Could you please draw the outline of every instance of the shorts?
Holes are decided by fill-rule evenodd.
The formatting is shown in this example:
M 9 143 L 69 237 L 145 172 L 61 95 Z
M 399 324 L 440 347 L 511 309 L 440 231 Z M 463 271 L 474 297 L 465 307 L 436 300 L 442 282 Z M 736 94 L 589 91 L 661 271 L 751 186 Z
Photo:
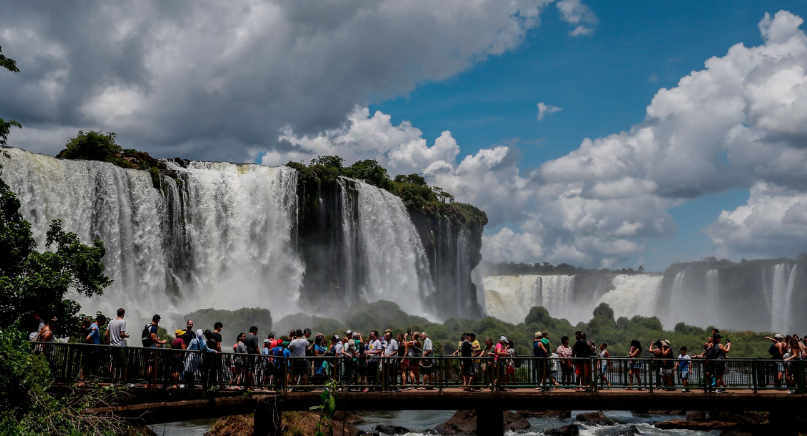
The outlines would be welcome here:
M 403 369 L 408 368 L 410 364 L 410 360 L 408 359 L 402 359 L 400 363 L 400 367 Z
M 784 372 L 785 368 L 784 366 L 784 362 L 782 361 L 778 361 L 780 362 L 776 362 L 777 370 L 779 372 Z
M 480 363 L 476 362 L 472 364 L 474 365 L 473 366 L 474 374 L 479 374 L 480 372 Z
M 635 370 L 641 369 L 642 365 L 641 362 L 633 362 L 630 364 L 630 368 L 633 369 L 637 369 Z
M 687 370 L 681 372 L 681 380 L 688 380 L 689 376 L 689 371 Z
M 719 361 L 715 363 L 715 371 L 717 376 L 722 376 L 725 372 L 725 362 L 721 362 Z
M 462 375 L 465 376 L 471 376 L 474 374 L 474 370 L 473 365 L 469 363 L 461 364 L 462 368 Z
M 572 369 L 574 369 L 570 366 L 564 366 L 562 367 L 561 368 L 561 373 L 563 377 L 571 377 L 572 375 Z
M 589 378 L 590 374 L 590 369 L 588 365 L 579 363 L 575 365 L 575 374 L 581 377 Z
M 607 363 L 602 363 L 600 367 L 600 372 L 601 374 L 605 374 L 607 371 L 608 366 Z
M 421 366 L 420 369 L 420 374 L 425 375 L 431 375 L 432 373 L 432 368 L 431 366 L 425 367 L 426 366 Z
M 307 359 L 298 359 L 293 361 L 293 373 L 296 375 L 303 375 L 307 374 L 308 370 L 308 363 Z
M 673 368 L 660 368 L 659 373 L 660 376 L 665 377 L 671 377 L 673 374 Z

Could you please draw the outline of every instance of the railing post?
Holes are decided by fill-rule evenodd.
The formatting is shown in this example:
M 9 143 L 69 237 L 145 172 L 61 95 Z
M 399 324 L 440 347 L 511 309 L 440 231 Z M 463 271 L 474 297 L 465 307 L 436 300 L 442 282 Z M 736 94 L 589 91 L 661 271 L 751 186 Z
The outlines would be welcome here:
M 647 362 L 650 369 L 649 373 L 647 378 L 649 383 L 649 387 L 648 389 L 651 394 L 654 390 L 655 384 L 655 367 L 653 363 L 652 359 Z

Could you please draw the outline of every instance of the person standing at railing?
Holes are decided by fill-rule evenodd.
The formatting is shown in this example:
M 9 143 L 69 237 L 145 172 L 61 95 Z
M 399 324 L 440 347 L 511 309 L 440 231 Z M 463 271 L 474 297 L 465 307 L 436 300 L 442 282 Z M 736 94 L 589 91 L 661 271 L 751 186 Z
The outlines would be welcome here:
M 471 332 L 469 334 L 469 339 L 472 345 L 472 356 L 477 358 L 472 360 L 472 364 L 474 368 L 472 377 L 471 382 L 473 384 L 479 384 L 481 376 L 480 369 L 480 363 L 481 363 L 479 358 L 482 354 L 482 350 L 480 345 L 476 338 L 475 333 Z M 478 389 L 474 389 L 475 392 Z
M 245 380 L 244 378 L 245 389 L 250 389 L 253 384 L 259 368 L 257 364 L 258 358 L 260 354 L 260 340 L 258 336 L 258 327 L 253 325 L 249 328 L 249 333 L 243 341 L 247 353 L 245 365 Z
M 421 356 L 422 352 L 421 336 L 419 332 L 411 332 L 411 341 L 407 331 L 407 336 L 404 337 L 406 348 L 406 353 L 409 360 L 408 365 L 408 374 L 411 378 L 413 386 L 419 390 L 422 388 L 417 388 L 420 383 L 420 375 L 419 366 L 421 359 L 417 359 Z
M 384 349 L 381 342 L 378 337 L 378 330 L 371 330 L 368 343 L 365 349 L 365 358 L 367 359 L 366 374 L 366 382 L 369 384 L 376 384 L 378 381 L 378 372 L 380 361 L 380 359 L 384 357 Z M 369 388 L 365 388 L 363 392 L 369 392 Z
M 609 389 L 611 385 L 610 382 L 607 378 L 607 373 L 610 367 L 610 354 L 607 349 L 608 345 L 604 342 L 599 345 L 599 353 L 600 363 L 599 367 L 600 379 L 606 383 Z
M 592 351 L 586 339 L 586 334 L 582 332 L 577 332 L 576 336 L 578 339 L 572 347 L 572 357 L 576 358 L 575 363 L 575 372 L 578 377 L 578 387 L 576 391 L 590 391 L 590 364 L 589 360 L 592 354 Z
M 426 332 L 421 332 L 421 336 L 423 340 L 422 355 L 424 358 L 420 360 L 419 364 L 420 368 L 420 372 L 423 376 L 423 384 L 425 389 L 429 390 L 433 389 L 433 359 L 429 358 L 433 356 L 433 343 Z M 429 387 L 426 387 L 427 379 L 429 383 Z
M 471 391 L 470 387 L 469 387 L 473 373 L 473 366 L 469 358 L 472 356 L 473 348 L 469 335 L 466 333 L 460 345 L 459 355 L 463 358 L 461 361 L 461 368 L 463 391 Z
M 185 380 L 188 388 L 193 389 L 195 381 L 198 380 L 201 386 L 205 379 L 204 374 L 201 374 L 202 353 L 216 353 L 218 352 L 208 347 L 202 328 L 195 331 L 195 336 L 185 350 L 188 351 L 185 362 Z M 197 371 L 201 372 L 197 378 Z
M 161 318 L 159 314 L 155 314 L 152 319 L 152 322 L 146 325 L 142 333 L 141 339 L 143 347 L 156 349 L 159 345 L 163 345 L 168 342 L 165 340 L 160 340 L 158 336 L 158 328 Z M 150 387 L 151 383 L 156 382 L 158 370 L 158 356 L 156 350 L 145 350 L 144 354 L 146 361 L 146 377 L 147 387 Z
M 777 333 L 773 338 L 767 337 L 765 339 L 773 341 L 768 351 L 772 359 L 777 361 L 773 363 L 776 367 L 775 384 L 776 389 L 782 387 L 782 381 L 784 374 L 784 363 L 783 361 L 786 348 L 786 345 L 783 341 L 784 337 L 780 334 Z
M 55 335 L 55 331 L 58 325 L 58 319 L 54 316 L 48 323 L 44 325 L 33 339 L 33 341 L 40 342 L 48 342 L 50 343 L 55 342 L 56 337 Z M 54 347 L 49 345 L 37 345 L 34 349 L 50 357 L 55 352 Z
M 561 343 L 557 349 L 556 352 L 560 359 L 561 377 L 561 383 L 567 386 L 572 384 L 573 380 L 573 367 L 571 358 L 572 354 L 572 349 L 569 345 L 569 337 L 563 336 L 561 339 Z
M 223 338 L 221 332 L 223 328 L 223 323 L 218 321 L 214 323 L 214 328 L 210 336 L 209 348 L 211 348 L 217 351 L 216 355 L 213 358 L 213 368 L 210 373 L 211 377 L 210 382 L 211 387 L 215 382 L 219 382 L 219 388 L 223 390 L 224 386 L 223 367 L 225 363 L 223 357 L 220 353 L 222 352 L 221 345 Z
M 797 337 L 793 337 L 790 339 L 789 356 L 785 359 L 785 363 L 790 370 L 789 371 L 791 379 L 791 384 L 794 388 L 798 386 L 795 377 L 798 373 L 794 365 L 790 362 L 793 360 L 802 360 L 805 356 L 805 351 Z M 789 391 L 792 394 L 797 392 L 796 388 Z
M 292 380 L 294 385 L 306 385 L 308 382 L 308 361 L 305 359 L 306 351 L 309 347 L 309 342 L 304 336 L 303 332 L 300 328 L 295 331 L 295 338 L 290 342 L 289 347 L 292 357 L 292 366 L 293 371 Z
M 689 382 L 689 377 L 691 365 L 691 357 L 687 353 L 687 347 L 683 345 L 680 349 L 680 353 L 677 361 L 674 368 L 680 371 L 680 376 L 683 386 L 682 392 L 689 392 L 688 388 Z
M 82 366 L 78 376 L 80 381 L 78 386 L 84 386 L 85 377 L 89 374 L 95 374 L 97 370 L 99 350 L 98 347 L 85 347 L 82 359 Z M 96 321 L 90 324 L 87 335 L 84 339 L 84 343 L 89 344 L 100 345 L 101 339 L 100 328 L 104 326 L 106 322 L 105 316 L 99 314 L 96 318 Z
M 543 336 L 542 332 L 535 332 L 533 346 L 533 357 L 541 359 L 534 361 L 533 371 L 536 382 L 539 386 L 534 389 L 537 390 L 542 390 L 542 386 L 541 386 L 546 378 L 545 372 L 546 368 L 546 359 L 548 355 L 548 350 L 545 346 L 542 340 Z
M 715 379 L 716 393 L 725 393 L 725 388 L 726 386 L 723 380 L 725 369 L 725 360 L 727 355 L 730 351 L 731 346 L 730 339 L 725 347 L 721 342 L 722 336 L 716 333 L 713 337 L 713 342 L 715 365 Z
M 641 375 L 642 364 L 640 360 L 642 353 L 641 343 L 637 340 L 631 340 L 628 363 L 629 369 L 628 375 L 629 381 L 629 386 L 624 390 L 632 390 L 633 381 L 635 377 L 638 391 L 643 391 L 640 373 Z

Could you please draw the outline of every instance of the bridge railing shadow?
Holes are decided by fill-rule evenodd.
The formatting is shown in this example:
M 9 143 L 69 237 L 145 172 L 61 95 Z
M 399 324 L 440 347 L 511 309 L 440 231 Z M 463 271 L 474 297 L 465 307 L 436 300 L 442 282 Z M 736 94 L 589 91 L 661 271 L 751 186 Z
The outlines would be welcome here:
M 452 389 L 504 391 L 514 389 L 583 389 L 593 391 L 607 389 L 639 389 L 649 392 L 684 389 L 711 392 L 717 389 L 763 391 L 779 389 L 805 393 L 805 361 L 739 358 L 715 360 L 692 359 L 682 366 L 678 359 L 626 358 L 561 358 L 482 356 L 470 357 L 444 356 L 338 357 L 329 355 L 296 357 L 231 353 L 217 353 L 161 348 L 122 347 L 68 343 L 32 343 L 32 352 L 43 356 L 49 362 L 55 382 L 63 384 L 114 384 L 165 389 L 184 388 L 256 389 L 286 391 L 321 389 L 333 382 L 341 390 L 400 391 L 414 389 L 443 390 Z M 720 379 L 726 386 L 717 386 Z

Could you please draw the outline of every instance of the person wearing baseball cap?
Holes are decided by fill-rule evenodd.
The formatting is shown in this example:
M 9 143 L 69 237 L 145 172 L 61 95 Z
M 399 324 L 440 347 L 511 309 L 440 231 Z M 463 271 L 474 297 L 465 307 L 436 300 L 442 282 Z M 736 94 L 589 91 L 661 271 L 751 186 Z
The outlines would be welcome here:
M 777 371 L 775 379 L 775 387 L 778 388 L 782 387 L 782 380 L 784 376 L 784 356 L 787 349 L 787 345 L 784 341 L 784 337 L 782 334 L 776 333 L 773 338 L 767 337 L 765 339 L 773 341 L 768 351 L 772 359 L 776 360 L 776 365 Z

